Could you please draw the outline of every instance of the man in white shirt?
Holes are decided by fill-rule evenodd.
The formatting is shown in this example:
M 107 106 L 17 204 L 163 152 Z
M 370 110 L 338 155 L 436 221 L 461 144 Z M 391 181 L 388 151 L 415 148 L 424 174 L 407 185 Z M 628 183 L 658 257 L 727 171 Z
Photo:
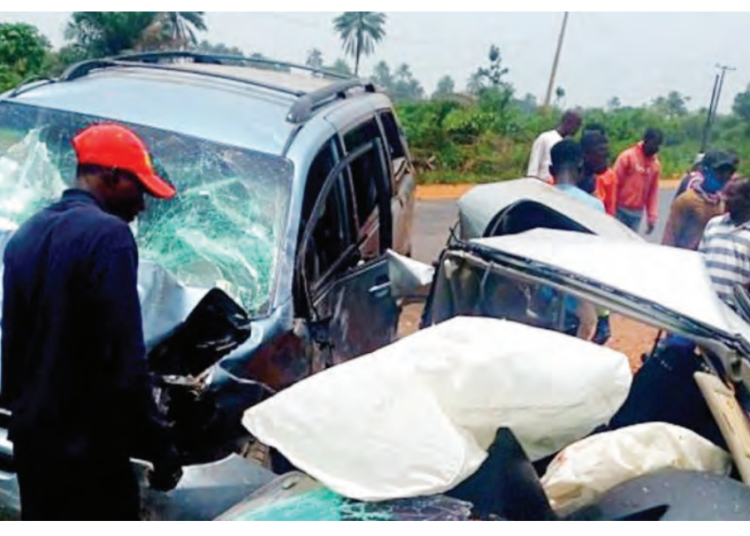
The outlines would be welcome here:
M 564 113 L 558 125 L 555 129 L 542 133 L 535 141 L 532 147 L 527 176 L 540 179 L 548 183 L 552 180 L 549 170 L 551 163 L 551 150 L 554 145 L 563 139 L 569 137 L 574 136 L 581 126 L 582 120 L 580 113 L 573 110 L 569 110 Z

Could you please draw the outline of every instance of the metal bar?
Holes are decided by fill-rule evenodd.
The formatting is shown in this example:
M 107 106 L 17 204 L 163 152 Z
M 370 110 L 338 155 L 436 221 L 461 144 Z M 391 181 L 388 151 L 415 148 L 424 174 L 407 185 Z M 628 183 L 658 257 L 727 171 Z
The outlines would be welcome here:
M 90 61 L 77 64 L 63 74 L 59 81 L 70 81 L 88 75 L 92 70 L 97 69 L 114 68 L 118 67 L 125 68 L 141 68 L 174 72 L 196 75 L 231 81 L 279 92 L 297 97 L 301 97 L 306 94 L 303 92 L 239 77 L 206 71 L 198 71 L 171 65 L 113 60 L 92 60 Z
M 708 141 L 708 136 L 711 122 L 712 118 L 712 113 L 714 106 L 719 79 L 719 74 L 716 74 L 709 107 L 707 113 L 706 122 L 704 128 L 700 152 L 705 153 L 707 147 Z
M 566 28 L 569 13 L 565 12 L 556 50 L 549 82 L 547 91 L 543 107 L 548 109 L 551 99 L 551 95 L 557 70 Z
M 362 81 L 351 79 L 334 83 L 321 89 L 315 90 L 306 94 L 293 104 L 287 115 L 287 121 L 294 123 L 300 123 L 307 120 L 316 106 L 333 97 L 345 98 L 345 92 L 350 89 L 357 87 L 363 87 Z M 374 92 L 374 87 L 370 84 L 364 84 L 365 91 L 370 92 Z
M 712 99 L 712 107 L 710 105 L 707 123 L 704 132 L 704 140 L 702 144 L 702 153 L 707 148 L 710 140 L 710 132 L 717 114 L 718 106 L 726 72 L 737 70 L 733 67 L 717 64 L 716 67 L 721 70 L 721 76 L 717 74 L 716 78 L 718 81 L 718 87 L 716 80 L 714 85 L 715 93 L 715 99 Z
M 150 60 L 181 58 L 192 59 L 196 63 L 222 64 L 225 61 L 262 64 L 267 65 L 288 67 L 325 75 L 341 79 L 350 79 L 353 77 L 324 69 L 315 68 L 305 65 L 262 58 L 253 58 L 242 56 L 200 53 L 187 51 L 165 51 L 161 52 L 155 52 L 135 54 L 120 55 L 113 58 L 117 60 L 132 61 L 143 61 L 147 62 Z
M 44 76 L 34 76 L 26 79 L 16 86 L 8 96 L 8 98 L 12 98 L 17 96 L 25 92 L 40 86 L 55 82 L 55 80 L 51 78 Z

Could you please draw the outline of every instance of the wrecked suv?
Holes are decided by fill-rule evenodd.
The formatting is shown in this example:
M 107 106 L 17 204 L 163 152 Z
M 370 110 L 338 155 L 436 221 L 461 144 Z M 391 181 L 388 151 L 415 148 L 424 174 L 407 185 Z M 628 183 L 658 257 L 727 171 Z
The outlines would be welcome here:
M 187 435 L 193 462 L 209 462 L 237 449 L 241 411 L 272 393 L 318 371 L 390 343 L 395 338 L 399 308 L 390 288 L 386 250 L 410 255 L 415 183 L 408 148 L 389 99 L 362 81 L 291 64 L 180 52 L 133 55 L 85 62 L 73 66 L 58 79 L 28 83 L 0 96 L 0 247 L 18 224 L 58 197 L 74 180 L 76 162 L 71 139 L 83 126 L 103 121 L 116 121 L 131 127 L 146 141 L 156 163 L 176 186 L 178 197 L 167 202 L 148 198 L 146 211 L 132 226 L 140 249 L 139 288 L 147 349 L 160 377 L 172 377 L 157 396 L 159 403 L 190 420 Z M 200 302 L 204 310 L 185 323 Z

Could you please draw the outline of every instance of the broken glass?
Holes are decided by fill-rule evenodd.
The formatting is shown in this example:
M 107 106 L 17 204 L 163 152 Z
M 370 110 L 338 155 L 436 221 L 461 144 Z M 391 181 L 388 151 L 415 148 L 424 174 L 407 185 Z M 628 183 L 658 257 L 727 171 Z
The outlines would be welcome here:
M 470 503 L 442 495 L 398 499 L 378 502 L 364 502 L 344 497 L 314 481 L 305 475 L 297 473 L 282 476 L 258 491 L 245 501 L 220 517 L 220 520 L 243 521 L 461 521 L 469 519 L 472 507 Z
M 159 264 L 187 286 L 205 289 L 219 287 L 241 304 L 251 316 L 260 316 L 267 312 L 283 247 L 293 172 L 292 163 L 285 159 L 161 130 L 135 125 L 128 125 L 142 137 L 177 189 L 179 195 L 168 201 L 147 198 L 147 210 L 133 226 L 142 258 Z M 40 209 L 56 200 L 74 182 L 76 162 L 71 140 L 78 131 L 89 124 L 106 121 L 102 118 L 6 102 L 0 103 L 0 217 L 19 225 Z

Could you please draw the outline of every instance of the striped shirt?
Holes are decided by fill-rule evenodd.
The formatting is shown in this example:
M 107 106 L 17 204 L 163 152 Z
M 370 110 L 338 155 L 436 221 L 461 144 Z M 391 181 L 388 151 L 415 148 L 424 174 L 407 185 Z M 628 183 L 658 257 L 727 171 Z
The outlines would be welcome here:
M 732 222 L 730 216 L 726 214 L 712 218 L 707 224 L 699 246 L 699 251 L 703 254 L 705 263 L 714 288 L 722 300 L 730 306 L 734 307 L 733 287 L 738 284 L 746 288 L 750 287 L 750 221 L 738 226 Z

